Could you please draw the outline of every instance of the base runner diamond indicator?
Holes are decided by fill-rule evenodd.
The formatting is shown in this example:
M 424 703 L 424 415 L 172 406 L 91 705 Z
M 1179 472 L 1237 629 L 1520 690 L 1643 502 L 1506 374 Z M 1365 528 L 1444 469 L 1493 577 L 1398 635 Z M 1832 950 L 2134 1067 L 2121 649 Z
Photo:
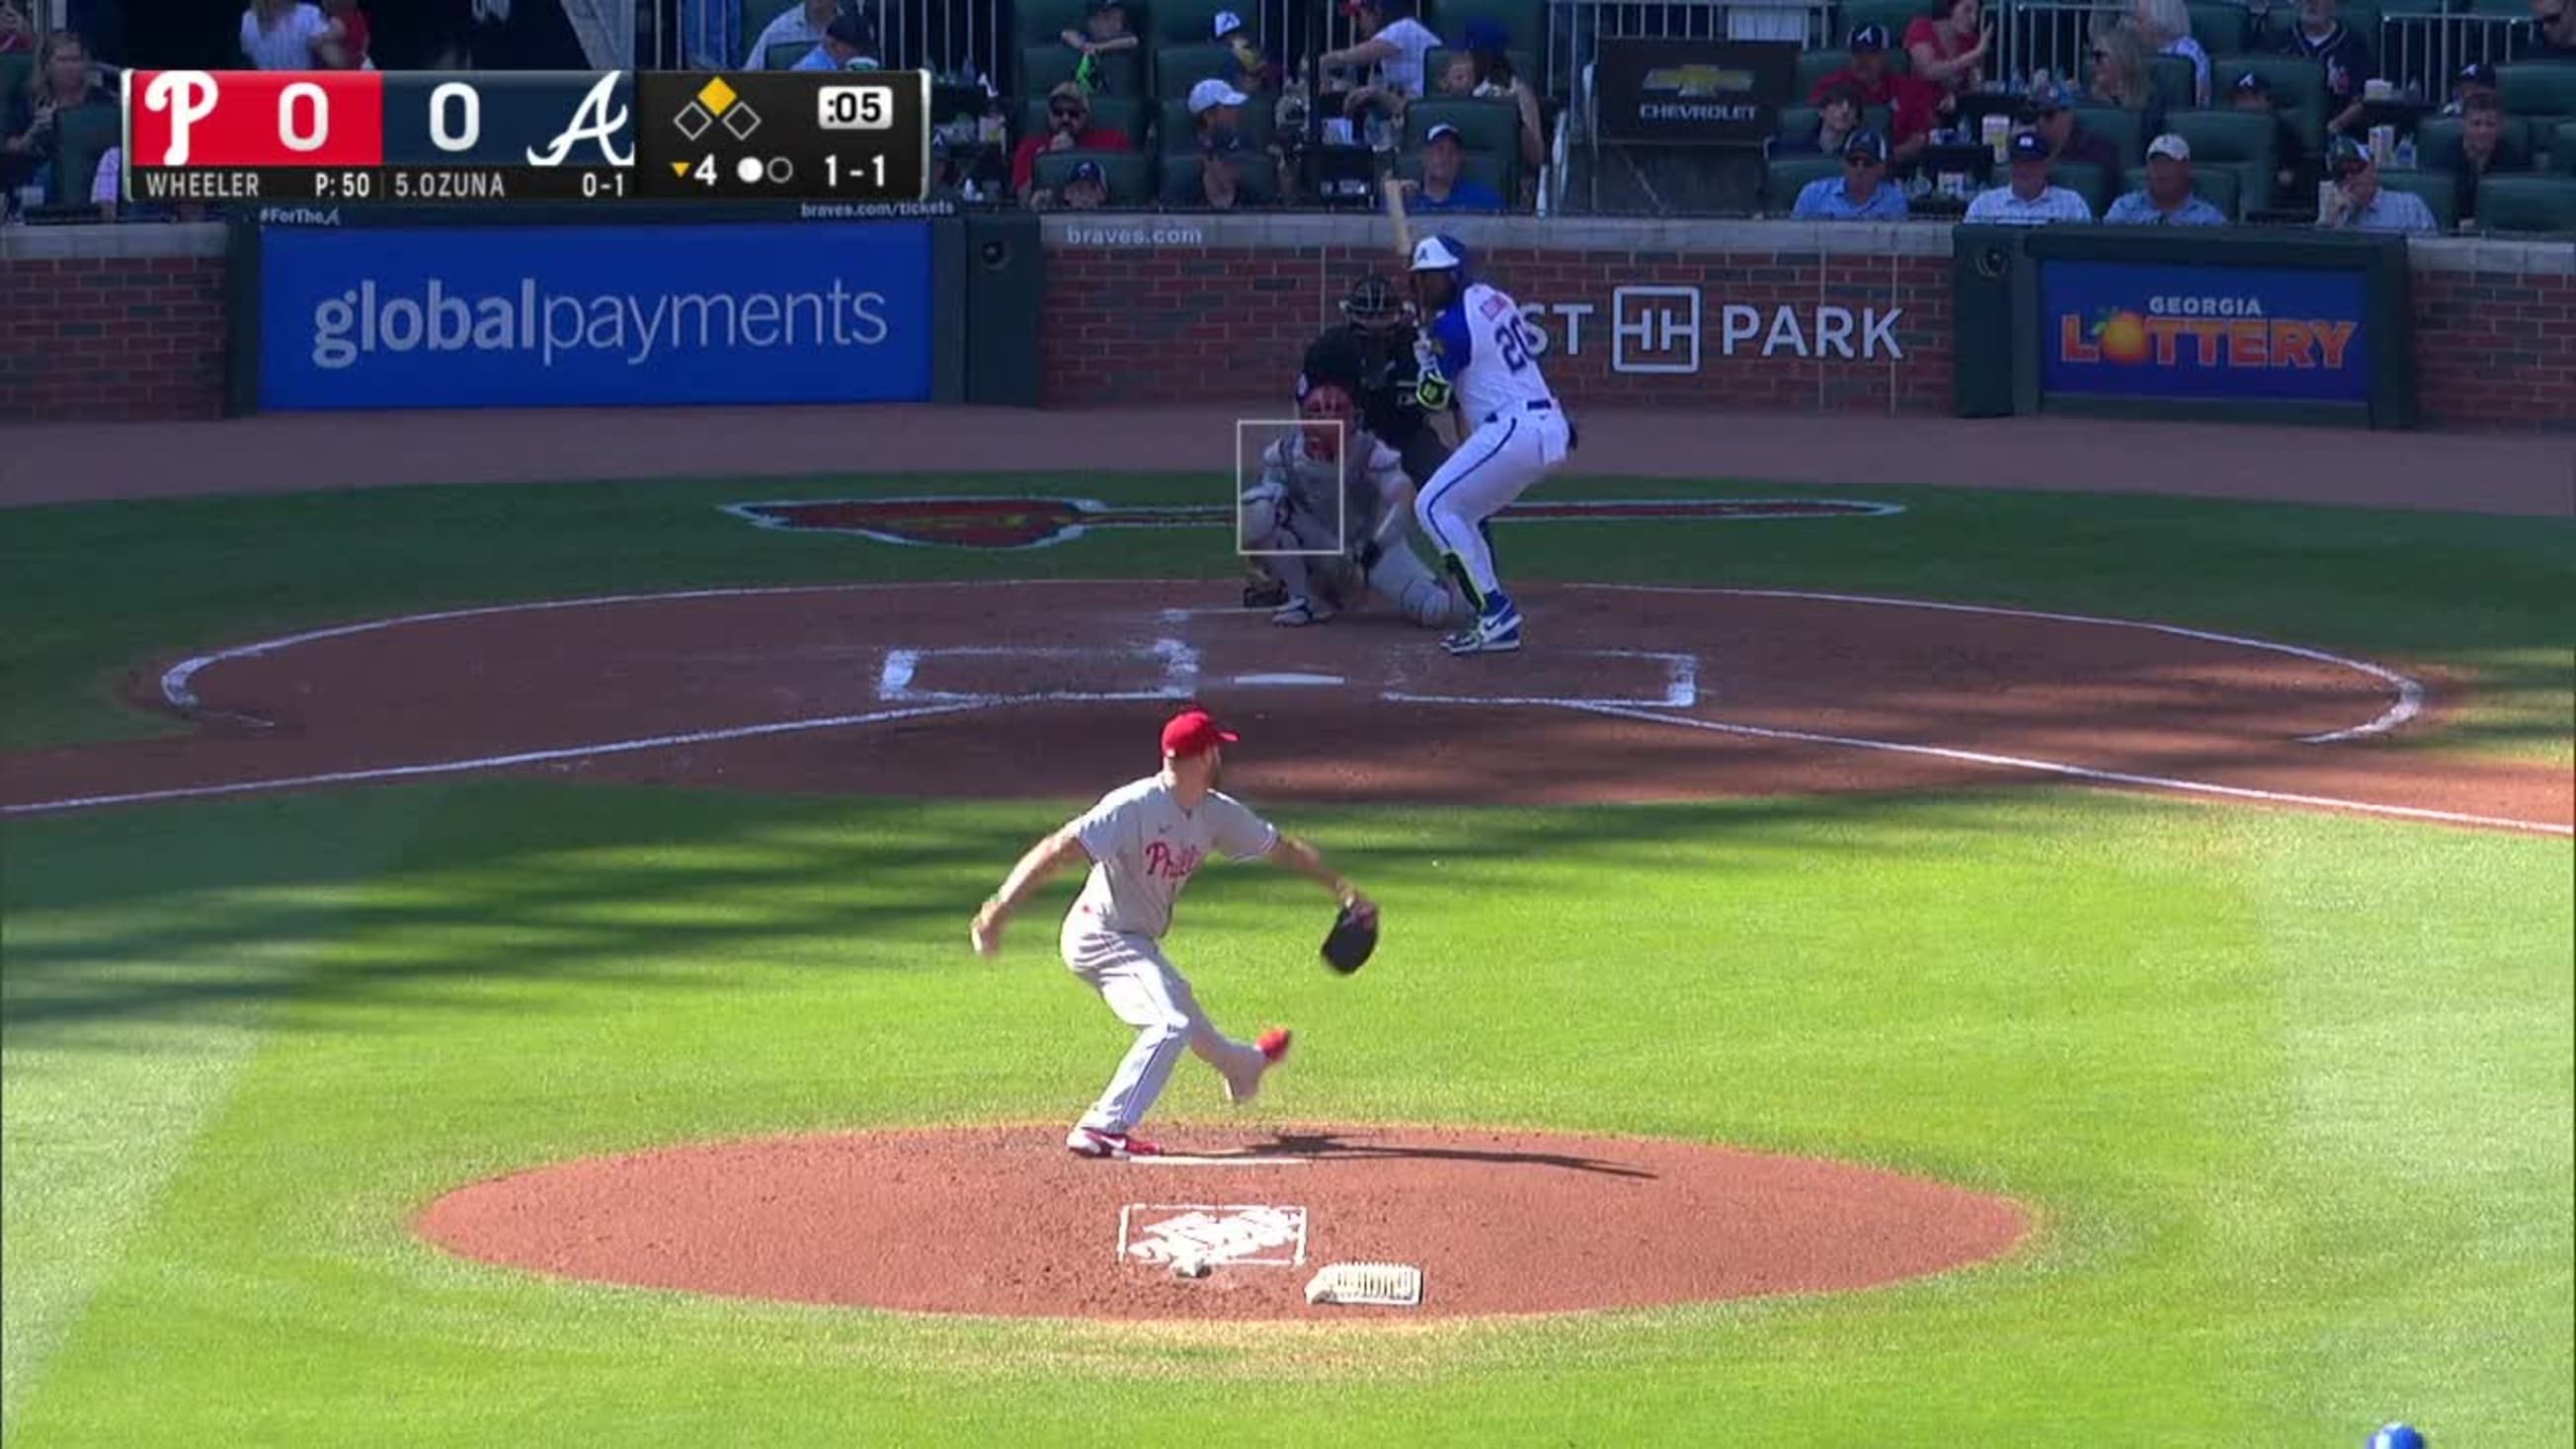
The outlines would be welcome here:
M 695 141 L 714 124 L 713 118 L 701 107 L 693 102 L 673 117 L 673 124 L 687 140 Z
M 722 124 L 738 141 L 747 141 L 752 133 L 761 125 L 761 119 L 756 111 L 746 103 L 736 105 L 723 116 Z

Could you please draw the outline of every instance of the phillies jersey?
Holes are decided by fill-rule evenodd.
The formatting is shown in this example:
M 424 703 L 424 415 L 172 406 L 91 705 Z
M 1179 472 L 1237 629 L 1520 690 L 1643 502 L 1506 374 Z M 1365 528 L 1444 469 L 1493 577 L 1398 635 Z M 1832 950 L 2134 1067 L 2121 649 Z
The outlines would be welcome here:
M 1248 808 L 1226 794 L 1209 790 L 1195 810 L 1183 810 L 1159 775 L 1138 780 L 1103 797 L 1071 826 L 1094 865 L 1065 922 L 1068 936 L 1096 929 L 1160 939 L 1169 930 L 1174 903 L 1183 886 L 1212 853 L 1239 861 L 1264 857 L 1277 842 L 1277 830 Z
M 1437 368 L 1451 383 L 1470 426 L 1500 415 L 1518 414 L 1531 402 L 1556 403 L 1534 354 L 1536 339 L 1513 299 L 1488 284 L 1472 283 L 1431 323 L 1430 340 Z

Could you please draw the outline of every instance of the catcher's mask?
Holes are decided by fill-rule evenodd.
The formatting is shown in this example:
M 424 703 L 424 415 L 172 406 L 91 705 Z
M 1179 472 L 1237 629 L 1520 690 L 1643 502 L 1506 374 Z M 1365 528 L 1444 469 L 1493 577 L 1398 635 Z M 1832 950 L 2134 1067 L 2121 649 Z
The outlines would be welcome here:
M 1303 430 L 1305 450 L 1310 457 L 1326 460 L 1338 459 L 1341 442 L 1355 424 L 1355 409 L 1350 395 L 1337 384 L 1324 383 L 1311 388 L 1300 401 L 1300 415 L 1308 420 Z
M 1372 274 L 1356 281 L 1340 305 L 1343 315 L 1354 324 L 1371 332 L 1391 330 L 1406 321 L 1406 303 L 1393 284 L 1383 277 Z

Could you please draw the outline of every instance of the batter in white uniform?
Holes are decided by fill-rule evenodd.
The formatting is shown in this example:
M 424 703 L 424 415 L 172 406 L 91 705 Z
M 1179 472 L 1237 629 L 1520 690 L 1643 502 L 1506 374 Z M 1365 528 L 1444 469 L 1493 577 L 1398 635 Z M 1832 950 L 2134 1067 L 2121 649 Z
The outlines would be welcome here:
M 1326 383 L 1309 389 L 1300 410 L 1315 421 L 1268 445 L 1262 456 L 1262 477 L 1239 499 L 1242 544 L 1260 569 L 1286 589 L 1287 598 L 1272 614 L 1274 624 L 1300 626 L 1323 622 L 1364 592 L 1386 602 L 1415 624 L 1434 629 L 1465 622 L 1469 616 L 1462 592 L 1433 572 L 1413 547 L 1412 486 L 1398 453 L 1364 431 L 1356 431 L 1353 401 L 1339 388 Z
M 1068 1134 L 1066 1147 L 1080 1156 L 1123 1159 L 1160 1153 L 1132 1131 L 1154 1104 L 1184 1051 L 1193 1052 L 1219 1071 L 1230 1101 L 1241 1104 L 1256 1095 L 1264 1073 L 1287 1054 L 1291 1033 L 1275 1028 L 1251 1043 L 1225 1036 L 1208 1020 L 1187 981 L 1160 952 L 1177 895 L 1211 853 L 1239 860 L 1268 859 L 1323 883 L 1341 903 L 1373 916 L 1376 908 L 1303 841 L 1282 834 L 1238 801 L 1218 791 L 1223 746 L 1239 740 L 1204 710 L 1191 707 L 1170 719 L 1162 730 L 1162 770 L 1117 790 L 1031 848 L 974 918 L 969 937 L 978 955 L 993 957 L 1010 914 L 1064 864 L 1088 859 L 1091 872 L 1061 928 L 1062 959 L 1137 1036 L 1103 1094 Z
M 1445 406 L 1453 394 L 1465 440 L 1423 486 L 1415 503 L 1418 518 L 1476 613 L 1468 627 L 1445 641 L 1450 653 L 1508 652 L 1521 647 L 1521 615 L 1500 583 L 1481 526 L 1562 462 L 1573 446 L 1573 426 L 1542 375 L 1529 329 L 1513 298 L 1469 276 L 1465 246 L 1449 236 L 1433 236 L 1416 243 L 1411 264 L 1417 300 L 1430 325 L 1418 344 L 1422 364 L 1418 395 L 1428 409 Z

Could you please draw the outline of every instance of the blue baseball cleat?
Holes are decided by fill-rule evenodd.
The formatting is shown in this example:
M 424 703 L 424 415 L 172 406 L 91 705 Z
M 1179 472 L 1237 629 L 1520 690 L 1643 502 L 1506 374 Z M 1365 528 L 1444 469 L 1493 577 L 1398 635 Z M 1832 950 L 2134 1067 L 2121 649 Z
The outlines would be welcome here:
M 2367 1442 L 2366 1449 L 2426 1449 L 2427 1441 L 2421 1433 L 2410 1425 L 2400 1422 L 2391 1422 L 2375 1432 Z

